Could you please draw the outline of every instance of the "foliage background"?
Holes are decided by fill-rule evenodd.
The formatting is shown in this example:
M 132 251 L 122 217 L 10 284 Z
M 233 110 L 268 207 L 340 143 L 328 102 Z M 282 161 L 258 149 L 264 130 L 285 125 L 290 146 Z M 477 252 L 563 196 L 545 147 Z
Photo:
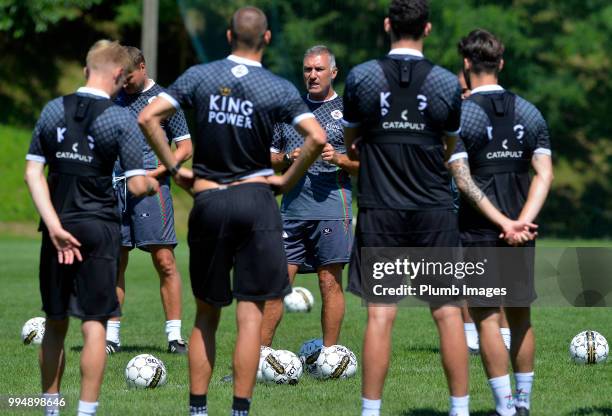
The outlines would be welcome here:
M 501 75 L 501 84 L 535 103 L 549 122 L 555 162 L 555 181 L 551 196 L 540 218 L 541 232 L 549 236 L 602 238 L 612 236 L 612 133 L 609 112 L 612 107 L 612 78 L 609 52 L 612 48 L 612 3 L 606 0 L 443 0 L 431 0 L 433 31 L 424 51 L 431 60 L 456 72 L 461 66 L 455 47 L 460 38 L 476 27 L 486 28 L 500 36 L 506 46 L 506 68 Z M 82 83 L 82 63 L 88 47 L 100 37 L 117 39 L 126 44 L 140 45 L 141 0 L 94 0 L 34 1 L 0 0 L 0 117 L 3 157 L 14 161 L 0 166 L 3 172 L 23 158 L 28 140 L 7 125 L 30 130 L 45 102 L 55 96 L 71 92 Z M 381 27 L 389 0 L 316 1 L 280 0 L 160 0 L 158 82 L 166 86 L 189 66 L 198 62 L 220 58 L 228 54 L 224 32 L 231 14 L 239 5 L 254 4 L 264 9 L 269 18 L 274 40 L 263 62 L 267 67 L 299 84 L 302 52 L 313 44 L 324 43 L 332 47 L 341 70 L 336 88 L 342 92 L 344 78 L 351 67 L 365 60 L 379 57 L 388 50 L 388 42 Z M 5 189 L 0 200 L 0 221 L 29 221 L 35 218 L 30 205 L 19 205 Z M 20 136 L 21 154 L 6 153 L 16 146 L 7 143 Z M 8 211 L 2 205 L 8 201 L 19 206 Z

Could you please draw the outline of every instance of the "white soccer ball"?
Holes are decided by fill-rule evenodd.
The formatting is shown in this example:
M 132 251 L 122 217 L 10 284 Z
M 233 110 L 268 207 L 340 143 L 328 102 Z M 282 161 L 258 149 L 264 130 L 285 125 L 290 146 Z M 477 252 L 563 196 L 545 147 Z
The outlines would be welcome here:
M 264 381 L 264 380 L 262 372 L 263 363 L 267 356 L 274 351 L 272 348 L 265 346 L 262 345 L 260 348 L 260 356 L 258 368 L 256 377 L 257 381 Z
M 341 345 L 333 345 L 329 347 L 323 347 L 317 359 L 316 364 L 322 378 L 327 379 L 349 378 L 355 376 L 358 366 L 357 360 L 355 354 L 347 348 Z
M 293 352 L 285 350 L 275 350 L 267 355 L 262 364 L 262 376 L 264 381 L 279 384 L 288 384 L 293 385 L 297 384 L 302 374 L 303 370 L 301 361 Z
M 127 365 L 125 371 L 125 376 L 128 387 L 131 388 L 143 389 L 147 388 L 152 389 L 164 385 L 167 380 L 167 371 L 163 362 L 152 355 L 148 354 L 140 354 L 131 359 Z
M 605 362 L 609 353 L 609 346 L 607 341 L 603 335 L 595 331 L 588 330 L 580 333 L 573 338 L 569 348 L 570 356 L 575 363 L 582 364 L 596 364 Z
M 310 312 L 314 304 L 314 298 L 311 292 L 307 289 L 303 287 L 294 287 L 291 293 L 284 297 L 284 301 L 285 309 L 289 312 Z
M 21 333 L 21 338 L 24 345 L 28 345 L 32 344 L 37 345 L 41 344 L 44 336 L 45 330 L 45 325 L 46 319 L 42 317 L 37 317 L 29 319 L 23 326 Z
M 298 353 L 298 357 L 299 357 L 302 363 L 303 367 L 306 372 L 314 377 L 318 378 L 322 377 L 316 364 L 317 359 L 323 346 L 323 342 L 321 338 L 315 338 L 307 341 L 303 343 Z

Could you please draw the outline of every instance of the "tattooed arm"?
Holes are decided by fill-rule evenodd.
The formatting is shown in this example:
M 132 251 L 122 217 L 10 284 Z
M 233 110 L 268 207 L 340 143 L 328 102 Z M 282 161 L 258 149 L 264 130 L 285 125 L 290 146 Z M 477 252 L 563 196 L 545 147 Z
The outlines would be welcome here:
M 534 238 L 537 233 L 528 231 L 538 227 L 534 224 L 524 221 L 513 221 L 500 212 L 490 201 L 473 181 L 467 159 L 461 158 L 449 163 L 449 169 L 460 191 L 468 200 L 473 206 L 480 210 L 483 215 L 502 230 L 500 237 L 505 239 L 509 244 L 513 244 L 523 243 Z

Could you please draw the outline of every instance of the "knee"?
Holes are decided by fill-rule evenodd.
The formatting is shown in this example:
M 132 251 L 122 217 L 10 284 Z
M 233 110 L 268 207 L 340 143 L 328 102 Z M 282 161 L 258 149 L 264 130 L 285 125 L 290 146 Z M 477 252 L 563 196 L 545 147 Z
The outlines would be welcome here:
M 68 328 L 69 320 L 68 318 L 59 320 L 55 319 L 51 319 L 47 318 L 45 322 L 45 334 L 49 334 L 49 336 L 64 336 L 66 333 Z
M 171 276 L 176 273 L 176 262 L 172 251 L 168 250 L 164 250 L 157 253 L 154 258 L 155 259 L 156 267 L 162 277 L 166 277 Z
M 368 307 L 368 325 L 372 325 L 375 327 L 383 329 L 390 329 L 394 322 L 396 317 L 397 311 L 396 307 L 378 307 Z
M 434 307 L 431 311 L 432 316 L 435 321 L 439 323 L 448 322 L 455 320 L 459 320 L 463 323 L 463 317 L 461 312 L 461 308 L 453 306 L 449 305 L 435 308 Z

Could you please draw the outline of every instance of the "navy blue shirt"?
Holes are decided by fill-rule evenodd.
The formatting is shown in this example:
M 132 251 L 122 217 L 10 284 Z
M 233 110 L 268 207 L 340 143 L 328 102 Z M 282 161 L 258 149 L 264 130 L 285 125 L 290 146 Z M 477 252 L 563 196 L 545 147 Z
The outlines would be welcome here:
M 296 186 L 283 196 L 281 204 L 281 213 L 284 219 L 291 220 L 343 220 L 352 218 L 351 186 L 350 175 L 335 165 L 318 158 L 312 165 Z M 341 97 L 335 95 L 331 99 L 322 102 L 312 101 L 306 96 L 302 97 L 326 132 L 328 141 L 339 154 L 346 154 L 346 149 L 344 144 L 343 129 L 341 123 L 343 106 Z M 290 124 L 280 123 L 275 126 L 271 151 L 277 153 L 290 153 L 295 149 L 303 146 L 304 139 Z
M 401 167 L 395 167 L 394 172 L 387 172 L 388 166 L 372 166 L 367 173 L 364 163 L 360 165 L 360 179 L 369 174 L 370 182 L 385 187 L 374 191 L 362 187 L 363 180 L 359 181 L 359 207 L 406 210 L 453 209 L 453 199 L 451 194 L 450 177 L 444 164 L 442 146 L 394 144 L 393 155 L 402 154 Z M 344 111 L 343 124 L 348 127 L 362 127 L 363 143 L 367 142 L 371 134 L 367 127 L 377 124 L 381 119 L 388 101 L 391 88 L 378 61 L 372 60 L 354 67 L 347 76 L 344 99 Z M 435 64 L 424 80 L 417 97 L 422 106 L 421 110 L 428 126 L 439 133 L 440 143 L 444 135 L 458 135 L 460 126 L 461 90 L 456 75 Z M 400 60 L 419 60 L 424 58 L 420 52 L 412 49 L 395 49 L 390 52 L 389 58 Z
M 141 142 L 141 134 L 135 119 L 131 116 L 127 110 L 115 105 L 111 105 L 100 114 L 92 123 L 88 131 L 88 143 L 92 156 L 88 156 L 99 162 L 112 165 L 117 159 L 126 177 L 145 175 Z M 49 153 L 55 144 L 64 142 L 66 129 L 65 114 L 62 96 L 49 102 L 44 108 L 34 129 L 30 146 L 25 159 L 45 164 L 54 159 L 63 160 L 73 159 L 78 160 L 83 158 L 79 148 L 80 143 L 76 142 L 70 147 L 70 151 L 64 152 Z M 104 209 L 86 213 L 78 203 L 70 205 L 66 202 L 65 206 L 69 206 L 69 210 L 63 211 L 54 205 L 62 223 L 73 219 L 96 218 L 107 220 L 118 220 L 116 213 L 114 195 L 111 191 L 109 197 L 99 202 Z M 107 94 L 97 89 L 83 87 L 78 89 L 77 94 L 101 100 L 109 98 Z M 70 195 L 54 195 L 54 190 L 50 188 L 52 200 L 61 203 L 61 198 L 70 198 Z M 104 186 L 103 179 L 99 184 L 93 183 L 99 178 L 82 179 L 83 183 L 90 181 L 86 185 L 97 186 Z M 84 184 L 74 183 L 74 187 L 80 187 Z M 110 176 L 108 180 L 110 186 Z
M 253 176 L 273 175 L 270 158 L 270 150 L 274 126 L 278 122 L 296 124 L 304 118 L 313 116 L 295 88 L 290 82 L 271 73 L 258 62 L 230 55 L 228 58 L 191 67 L 168 88 L 166 93 L 159 94 L 177 107 L 195 108 L 197 120 L 197 130 L 194 141 L 193 169 L 195 176 L 223 183 L 228 183 Z
M 161 93 L 165 90 L 152 80 L 148 80 L 152 84 L 141 92 L 137 94 L 127 94 L 122 90 L 115 99 L 115 103 L 122 107 L 125 107 L 136 120 L 140 112 Z M 162 126 L 166 134 L 169 144 L 178 142 L 186 139 L 190 139 L 190 135 L 185 117 L 183 111 L 179 110 L 169 118 L 163 121 Z M 144 136 L 140 134 L 144 158 L 144 168 L 150 170 L 156 169 L 159 165 L 159 161 Z M 116 172 L 117 175 L 122 175 L 122 172 Z
M 462 108 L 460 138 L 449 162 L 463 158 L 469 160 L 486 152 L 485 158 L 492 161 L 499 160 L 500 164 L 507 159 L 503 143 L 498 151 L 483 150 L 492 138 L 492 125 L 485 111 L 476 103 L 468 99 L 463 101 Z M 485 175 L 472 175 L 475 182 L 496 208 L 510 218 L 517 219 L 527 198 L 531 179 L 528 172 L 505 172 Z M 535 106 L 519 96 L 516 96 L 514 108 L 515 118 L 514 123 L 515 141 L 511 146 L 516 149 L 517 157 L 528 160 L 535 154 L 551 155 L 550 137 L 547 124 L 539 110 Z M 459 221 L 462 239 L 468 241 L 498 241 L 499 230 L 466 201 L 461 201 L 459 213 Z M 504 92 L 503 88 L 497 85 L 489 85 L 473 89 L 472 94 L 498 95 Z

